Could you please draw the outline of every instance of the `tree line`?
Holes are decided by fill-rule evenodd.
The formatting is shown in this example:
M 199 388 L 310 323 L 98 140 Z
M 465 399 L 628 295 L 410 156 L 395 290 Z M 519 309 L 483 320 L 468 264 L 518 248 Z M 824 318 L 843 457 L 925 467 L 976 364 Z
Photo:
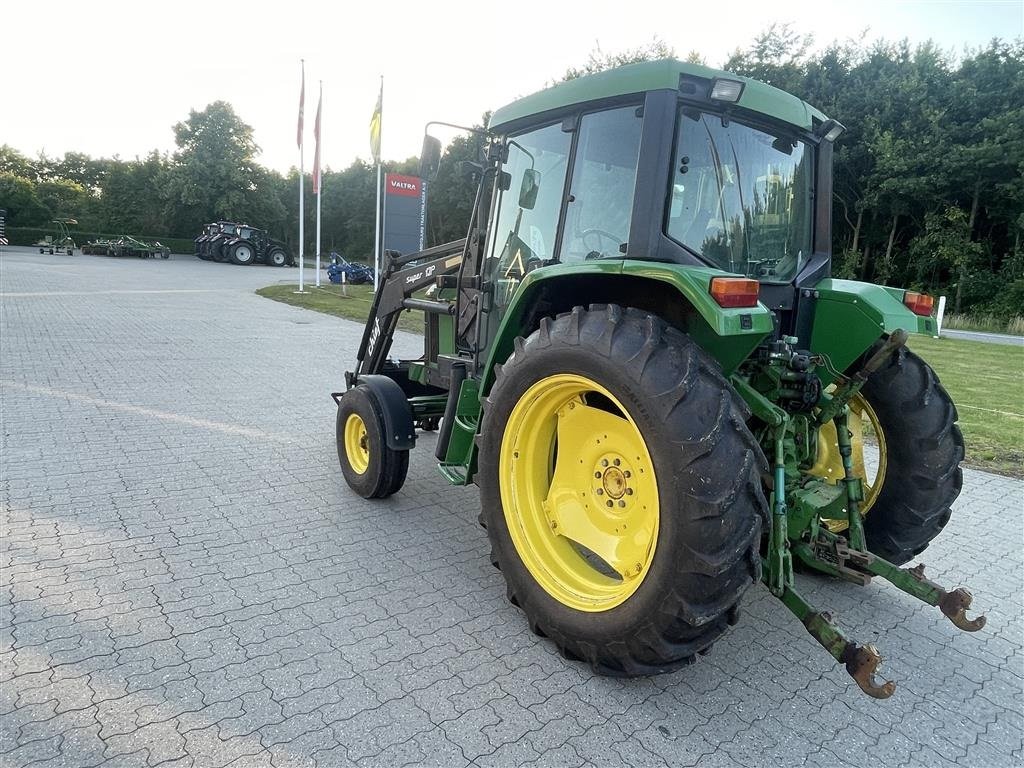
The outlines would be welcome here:
M 931 42 L 913 48 L 907 43 L 846 41 L 812 54 L 810 38 L 797 35 L 787 26 L 774 26 L 755 39 L 751 46 L 731 56 L 723 68 L 769 83 L 799 96 L 847 126 L 836 146 L 834 180 L 834 274 L 950 295 L 954 312 L 969 310 L 1007 316 L 1024 313 L 1024 41 L 996 41 L 955 61 Z
M 798 35 L 789 26 L 772 26 L 728 59 L 722 68 L 761 80 L 801 97 L 847 126 L 834 155 L 834 275 L 949 294 L 955 310 L 1008 316 L 1021 314 L 1024 296 L 1024 42 L 994 40 L 984 48 L 954 57 L 930 43 L 912 47 L 908 43 L 848 41 L 815 50 L 809 37 Z M 174 126 L 176 150 L 131 160 L 98 158 L 71 151 L 60 158 L 28 158 L 7 145 L 0 147 L 0 208 L 7 208 L 9 227 L 40 227 L 55 217 L 75 217 L 82 231 L 190 238 L 207 222 L 221 219 L 247 221 L 294 245 L 298 228 L 297 169 L 285 175 L 262 167 L 252 129 L 224 102 L 215 102 Z M 372 165 L 357 159 L 344 170 L 325 170 L 322 206 L 324 248 L 363 260 L 372 255 L 376 172 Z M 453 140 L 428 195 L 428 241 L 432 244 L 463 237 L 475 191 L 473 179 L 462 173 L 459 160 L 478 160 L 483 139 L 471 134 Z M 560 80 L 639 60 L 675 54 L 663 42 L 609 55 L 597 50 L 582 67 L 568 70 Z M 416 174 L 416 157 L 385 164 L 385 171 Z M 312 242 L 315 213 L 307 204 L 306 233 Z M 704 64 L 693 52 L 686 58 Z

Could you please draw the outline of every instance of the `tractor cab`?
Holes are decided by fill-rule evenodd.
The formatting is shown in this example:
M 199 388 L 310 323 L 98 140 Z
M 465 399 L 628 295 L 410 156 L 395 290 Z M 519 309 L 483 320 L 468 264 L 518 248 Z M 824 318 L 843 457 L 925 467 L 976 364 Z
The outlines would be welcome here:
M 793 332 L 800 285 L 827 278 L 831 256 L 831 149 L 843 126 L 791 95 L 759 82 L 702 67 L 670 61 L 630 66 L 556 86 L 495 111 L 489 126 L 501 162 L 494 175 L 493 214 L 481 279 L 493 288 L 487 339 L 491 339 L 508 299 L 527 272 L 546 266 L 634 260 L 705 267 L 757 281 L 756 296 L 776 313 L 778 331 Z M 641 79 L 649 89 L 629 95 Z

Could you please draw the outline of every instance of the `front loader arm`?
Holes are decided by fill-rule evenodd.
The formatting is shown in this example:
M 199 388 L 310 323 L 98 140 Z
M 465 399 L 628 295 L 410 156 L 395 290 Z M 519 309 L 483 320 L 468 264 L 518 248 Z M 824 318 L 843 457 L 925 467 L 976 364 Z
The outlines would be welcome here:
M 439 277 L 454 273 L 463 261 L 466 243 L 465 239 L 440 245 L 403 256 L 394 255 L 388 251 L 385 271 L 373 300 L 358 352 L 355 373 L 346 375 L 347 387 L 355 386 L 360 375 L 379 373 L 390 349 L 400 312 L 409 309 L 446 314 L 454 313 L 454 303 L 413 298 L 413 294 L 431 284 L 436 284 Z

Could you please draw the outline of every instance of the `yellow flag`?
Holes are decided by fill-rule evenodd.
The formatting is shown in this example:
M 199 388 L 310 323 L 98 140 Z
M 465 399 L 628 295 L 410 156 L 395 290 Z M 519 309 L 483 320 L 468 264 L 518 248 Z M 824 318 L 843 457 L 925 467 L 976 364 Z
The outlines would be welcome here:
M 370 143 L 373 159 L 375 164 L 380 164 L 381 135 L 382 113 L 383 79 L 381 77 L 381 86 L 377 102 L 372 116 L 370 122 Z

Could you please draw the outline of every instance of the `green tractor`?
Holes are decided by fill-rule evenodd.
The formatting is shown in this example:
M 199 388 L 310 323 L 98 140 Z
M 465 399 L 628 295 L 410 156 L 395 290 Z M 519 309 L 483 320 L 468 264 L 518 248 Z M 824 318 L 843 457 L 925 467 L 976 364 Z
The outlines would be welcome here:
M 909 333 L 934 334 L 931 298 L 912 291 L 831 278 L 832 148 L 844 126 L 788 93 L 726 72 L 669 60 L 630 65 L 550 87 L 493 113 L 466 239 L 405 256 L 390 252 L 345 392 L 335 392 L 337 453 L 347 484 L 364 498 L 385 498 L 402 487 L 418 429 L 438 429 L 435 454 L 442 474 L 454 485 L 478 484 L 492 560 L 533 631 L 550 639 L 566 658 L 585 661 L 602 674 L 630 676 L 669 672 L 704 654 L 738 617 L 740 598 L 760 579 L 870 696 L 886 699 L 896 686 L 875 680 L 879 652 L 846 638 L 829 613 L 813 607 L 794 587 L 794 565 L 865 586 L 874 576 L 941 610 L 960 630 L 979 630 L 985 618 L 967 619 L 971 596 L 965 588 L 947 590 L 907 564 L 944 528 L 961 487 L 964 450 L 955 407 L 928 365 L 905 346 Z M 405 309 L 425 312 L 425 351 L 418 359 L 395 360 L 390 353 L 396 322 Z M 424 177 L 436 175 L 441 143 L 427 134 L 422 157 Z

